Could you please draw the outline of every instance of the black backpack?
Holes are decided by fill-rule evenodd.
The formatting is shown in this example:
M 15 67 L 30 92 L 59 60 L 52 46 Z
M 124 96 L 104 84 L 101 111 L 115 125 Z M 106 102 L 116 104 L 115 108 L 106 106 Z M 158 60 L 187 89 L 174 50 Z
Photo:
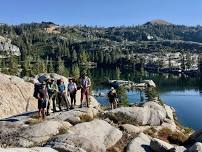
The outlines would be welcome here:
M 59 78 L 56 83 L 57 83 L 58 87 L 60 85 L 61 81 Z
M 34 85 L 34 89 L 33 98 L 34 96 L 37 100 L 39 91 L 42 87 L 42 85 L 38 83 L 35 83 Z

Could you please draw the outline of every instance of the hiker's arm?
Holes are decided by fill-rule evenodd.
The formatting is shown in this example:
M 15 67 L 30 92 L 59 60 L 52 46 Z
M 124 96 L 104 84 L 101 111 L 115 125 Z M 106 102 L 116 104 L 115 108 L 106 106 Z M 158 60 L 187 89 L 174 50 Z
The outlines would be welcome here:
M 89 77 L 88 81 L 89 83 L 88 82 L 88 87 L 92 86 L 91 85 L 91 81 Z
M 77 90 L 77 86 L 75 82 L 75 90 Z
M 51 85 L 48 84 L 47 87 L 48 90 L 51 90 L 51 88 L 52 90 Z

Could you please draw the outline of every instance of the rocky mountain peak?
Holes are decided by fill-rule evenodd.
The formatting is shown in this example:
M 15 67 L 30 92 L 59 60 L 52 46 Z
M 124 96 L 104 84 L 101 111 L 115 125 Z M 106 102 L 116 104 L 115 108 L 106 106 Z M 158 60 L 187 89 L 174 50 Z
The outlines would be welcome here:
M 171 23 L 167 21 L 160 19 L 154 19 L 156 20 L 152 20 L 150 21 L 145 23 L 144 25 L 171 25 Z

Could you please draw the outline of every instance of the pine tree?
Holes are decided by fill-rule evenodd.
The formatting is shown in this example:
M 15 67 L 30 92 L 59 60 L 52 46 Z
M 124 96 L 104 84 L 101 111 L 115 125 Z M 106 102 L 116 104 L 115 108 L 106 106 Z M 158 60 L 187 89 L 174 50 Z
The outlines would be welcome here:
M 38 67 L 38 72 L 41 73 L 46 73 L 47 71 L 45 62 L 43 60 L 39 60 Z
M 29 56 L 25 58 L 24 62 L 22 62 L 22 67 L 23 71 L 22 72 L 22 76 L 30 76 L 31 72 L 30 73 L 31 67 L 31 59 Z
M 11 56 L 9 59 L 9 74 L 13 75 L 17 75 L 18 71 L 18 63 L 16 58 L 14 57 L 16 56 Z
M 82 51 L 79 55 L 79 62 L 85 65 L 86 64 L 89 62 L 89 55 L 85 52 L 87 51 Z
M 73 50 L 72 55 L 72 60 L 70 61 L 74 62 L 72 63 L 77 62 L 77 54 L 75 50 Z
M 49 57 L 47 55 L 45 63 L 46 71 L 48 72 L 49 61 Z
M 66 48 L 65 53 L 65 54 L 67 58 L 67 60 L 69 60 L 71 56 L 70 53 L 69 48 Z
M 120 79 L 121 72 L 119 68 L 117 67 L 116 66 L 115 73 L 115 79 L 118 80 Z
M 104 55 L 102 49 L 99 53 L 99 63 L 103 64 L 104 62 Z
M 33 63 L 31 70 L 32 68 L 31 73 L 31 75 L 35 75 L 41 73 L 46 73 L 47 72 L 46 65 L 44 61 L 38 58 L 37 58 L 34 64 Z
M 158 99 L 159 96 L 158 93 L 157 89 L 153 87 L 147 87 L 145 91 L 145 96 L 147 101 L 152 101 Z
M 191 54 L 189 53 L 187 53 L 186 56 L 186 68 L 189 69 L 191 68 L 192 64 Z
M 53 63 L 52 59 L 49 60 L 48 69 L 48 73 L 54 73 L 55 72 L 54 69 Z
M 65 67 L 64 62 L 61 58 L 61 56 L 58 60 L 57 67 L 56 68 L 56 72 L 60 75 L 64 75 L 68 73 L 65 71 Z
M 5 74 L 9 74 L 8 67 L 7 69 L 6 59 L 2 59 L 2 65 L 1 72 Z
M 74 64 L 71 69 L 71 75 L 75 78 L 79 78 L 80 74 L 80 70 L 77 64 Z
M 124 86 L 120 86 L 117 90 L 117 94 L 122 105 L 124 106 L 128 106 L 128 97 L 126 93 L 126 90 Z

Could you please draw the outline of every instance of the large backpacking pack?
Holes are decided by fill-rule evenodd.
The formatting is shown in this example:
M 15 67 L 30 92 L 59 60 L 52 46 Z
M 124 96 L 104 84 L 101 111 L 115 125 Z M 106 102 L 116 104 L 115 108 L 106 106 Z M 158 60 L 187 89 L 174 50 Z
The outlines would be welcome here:
M 61 81 L 59 78 L 56 82 L 58 86 L 59 84 L 60 86 Z
M 40 83 L 35 83 L 34 85 L 34 89 L 33 98 L 34 96 L 37 100 L 39 91 L 42 87 L 42 85 Z

